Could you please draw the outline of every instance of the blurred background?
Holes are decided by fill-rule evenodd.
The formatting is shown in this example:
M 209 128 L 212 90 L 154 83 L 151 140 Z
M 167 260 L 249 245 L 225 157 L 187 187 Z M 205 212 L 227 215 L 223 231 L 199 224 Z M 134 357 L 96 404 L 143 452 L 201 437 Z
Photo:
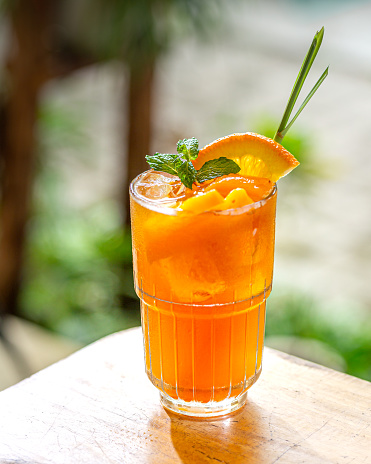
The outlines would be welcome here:
M 128 225 L 128 181 L 146 168 L 144 156 L 155 151 L 174 153 L 178 138 L 197 137 L 201 146 L 221 136 L 235 132 L 254 131 L 273 137 L 297 74 L 315 32 L 325 25 L 325 39 L 302 93 L 301 101 L 329 63 L 331 73 L 286 137 L 283 144 L 302 162 L 300 167 L 279 182 L 274 288 L 268 304 L 266 344 L 371 381 L 371 297 L 368 290 L 371 276 L 371 191 L 369 185 L 371 166 L 370 140 L 371 124 L 371 1 L 351 0 L 133 0 L 0 0 L 0 390 L 83 346 L 113 332 L 140 324 L 139 305 L 133 289 L 130 232 Z

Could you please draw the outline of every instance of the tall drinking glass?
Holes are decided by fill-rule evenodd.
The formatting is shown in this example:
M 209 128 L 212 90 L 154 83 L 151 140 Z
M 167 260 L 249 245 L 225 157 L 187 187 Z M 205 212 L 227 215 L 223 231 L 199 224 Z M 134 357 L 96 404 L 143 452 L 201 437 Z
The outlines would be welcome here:
M 174 208 L 174 202 L 182 199 L 182 189 L 175 191 L 167 175 L 149 171 L 137 177 L 130 185 L 134 273 L 135 288 L 140 300 L 146 371 L 150 380 L 159 390 L 163 406 L 176 413 L 190 416 L 207 417 L 223 415 L 239 409 L 246 401 L 247 391 L 256 381 L 261 373 L 266 311 L 266 300 L 271 291 L 272 281 L 275 231 L 276 185 L 267 197 L 241 208 L 195 214 Z

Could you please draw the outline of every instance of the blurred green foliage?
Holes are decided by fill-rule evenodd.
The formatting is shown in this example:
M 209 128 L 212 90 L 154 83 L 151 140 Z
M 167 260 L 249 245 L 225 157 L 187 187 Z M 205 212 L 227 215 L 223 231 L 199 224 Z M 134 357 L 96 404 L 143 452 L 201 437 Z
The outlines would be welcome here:
M 77 1 L 66 0 L 64 14 L 66 20 L 62 32 L 71 41 L 86 53 L 93 54 L 102 59 L 116 59 L 121 56 L 131 65 L 140 65 L 149 59 L 154 59 L 167 51 L 177 39 L 187 36 L 197 36 L 205 39 L 220 29 L 222 23 L 224 10 L 222 1 L 204 2 L 197 0 L 84 0 Z
M 345 364 L 344 369 L 347 373 L 371 381 L 371 366 L 370 362 L 371 356 L 371 321 L 366 312 L 357 306 L 356 302 L 346 304 L 340 302 L 332 306 L 327 302 L 299 292 L 294 289 L 275 289 L 269 299 L 268 305 L 266 333 L 267 337 L 278 336 L 298 337 L 305 341 L 319 340 L 323 345 L 343 359 Z
M 114 205 L 107 202 L 84 211 L 62 210 L 52 205 L 50 210 L 38 213 L 31 224 L 28 263 L 21 305 L 25 316 L 41 325 L 82 343 L 88 343 L 115 331 L 135 326 L 140 324 L 139 304 L 133 289 L 131 247 L 131 239 L 129 231 L 122 231 L 118 226 Z
M 74 169 L 95 166 L 91 148 L 84 117 L 84 108 L 70 108 L 60 104 L 46 102 L 41 109 L 39 116 L 39 161 L 34 200 L 34 214 L 29 226 L 28 253 L 20 304 L 23 316 L 45 327 L 84 344 L 89 343 L 110 333 L 140 324 L 139 303 L 133 288 L 131 242 L 130 231 L 121 230 L 119 205 L 112 200 L 104 200 L 86 207 L 80 207 L 68 203 L 66 192 L 71 188 L 66 183 L 65 173 L 66 165 Z

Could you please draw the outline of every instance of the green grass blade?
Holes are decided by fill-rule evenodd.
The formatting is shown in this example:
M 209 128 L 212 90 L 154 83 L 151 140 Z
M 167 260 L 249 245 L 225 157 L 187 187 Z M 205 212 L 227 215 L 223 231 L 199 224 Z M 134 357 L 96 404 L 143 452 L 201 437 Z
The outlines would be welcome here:
M 293 124 L 305 107 L 319 87 L 328 75 L 328 71 L 329 67 L 327 67 L 325 71 L 323 73 L 302 104 L 295 115 L 287 126 L 280 132 L 282 137 L 282 139 Z
M 294 85 L 289 99 L 281 121 L 276 133 L 274 140 L 278 141 L 282 140 L 283 136 L 281 135 L 285 129 L 294 107 L 303 85 L 307 76 L 316 57 L 322 42 L 324 33 L 324 27 L 322 27 L 321 30 L 316 33 L 314 37 L 310 47 L 304 60 Z

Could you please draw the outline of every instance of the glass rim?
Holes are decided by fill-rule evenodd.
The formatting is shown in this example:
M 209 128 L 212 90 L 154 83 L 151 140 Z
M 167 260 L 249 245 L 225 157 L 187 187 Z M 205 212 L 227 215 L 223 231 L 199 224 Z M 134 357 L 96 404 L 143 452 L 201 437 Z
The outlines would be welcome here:
M 183 210 L 172 208 L 165 205 L 171 203 L 169 202 L 153 201 L 139 194 L 134 190 L 134 186 L 141 176 L 150 171 L 151 170 L 147 170 L 138 175 L 130 182 L 129 191 L 130 195 L 134 198 L 136 202 L 150 210 L 163 214 L 171 216 L 185 215 Z M 243 214 L 251 210 L 257 209 L 263 206 L 271 198 L 277 193 L 277 185 L 274 181 L 272 190 L 267 197 L 250 204 L 239 207 L 226 210 L 217 210 L 207 211 L 197 214 L 231 215 L 238 215 Z M 188 215 L 194 214 L 193 212 Z

